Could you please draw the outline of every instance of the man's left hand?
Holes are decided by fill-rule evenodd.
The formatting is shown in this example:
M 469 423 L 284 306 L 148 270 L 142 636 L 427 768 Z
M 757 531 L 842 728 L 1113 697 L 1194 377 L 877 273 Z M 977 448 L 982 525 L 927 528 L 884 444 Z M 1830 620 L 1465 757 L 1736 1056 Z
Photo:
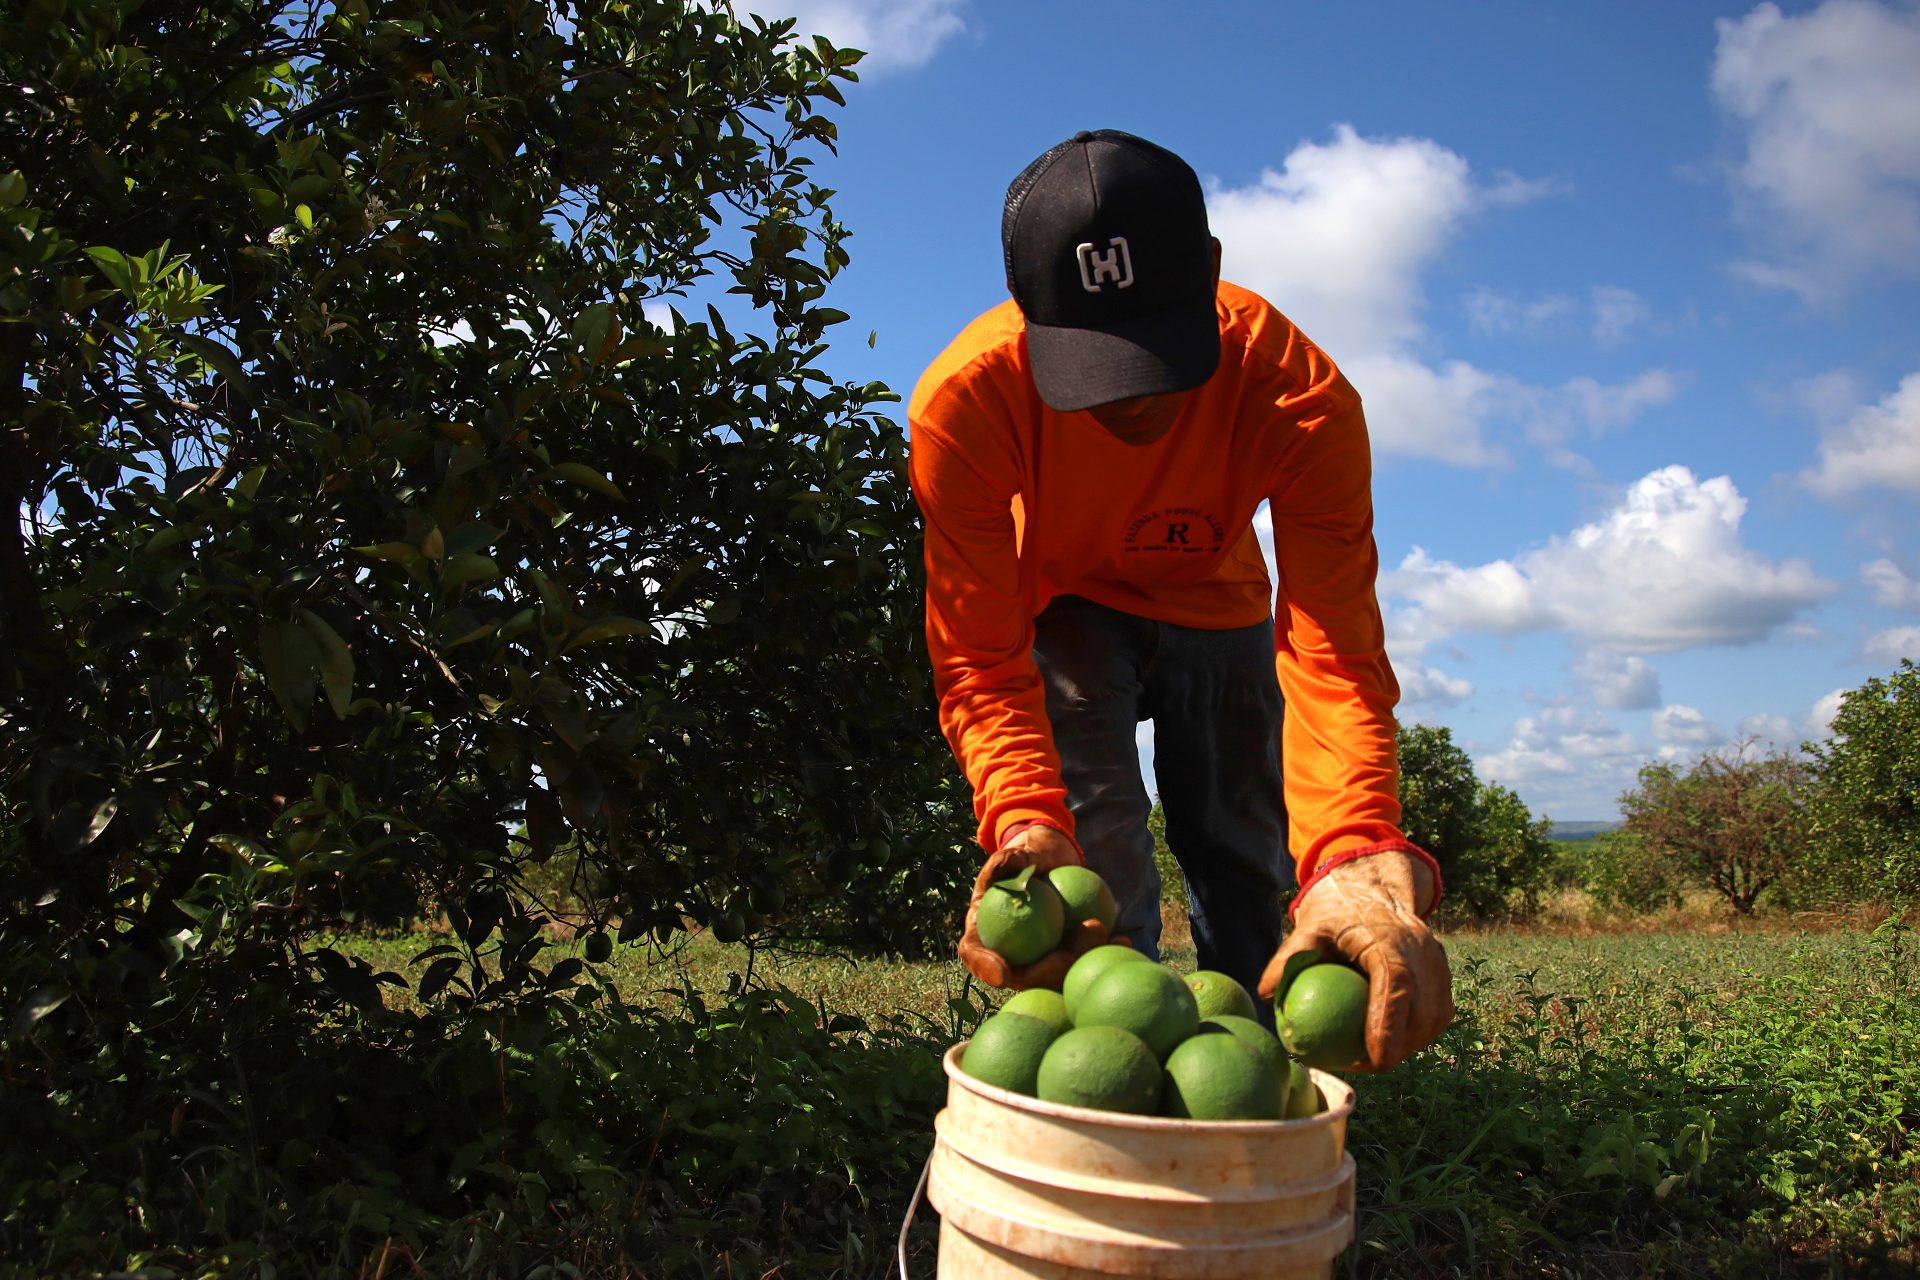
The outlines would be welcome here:
M 1444 950 L 1421 918 L 1421 908 L 1431 909 L 1439 889 L 1429 865 L 1406 852 L 1387 851 L 1359 857 L 1332 868 L 1306 891 L 1294 909 L 1294 929 L 1271 960 L 1258 983 L 1261 998 L 1272 1000 L 1290 958 L 1303 951 L 1317 949 L 1322 960 L 1346 960 L 1366 973 L 1371 984 L 1363 1059 L 1348 1065 L 1348 1070 L 1377 1071 L 1391 1068 L 1435 1040 L 1453 1020 L 1450 969 Z

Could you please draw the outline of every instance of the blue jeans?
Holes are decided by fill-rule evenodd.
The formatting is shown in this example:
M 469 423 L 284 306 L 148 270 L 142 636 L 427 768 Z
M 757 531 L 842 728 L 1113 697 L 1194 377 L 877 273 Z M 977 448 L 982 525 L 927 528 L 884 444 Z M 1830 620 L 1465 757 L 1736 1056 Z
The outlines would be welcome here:
M 1155 727 L 1155 775 L 1165 816 L 1167 843 L 1186 880 L 1198 967 L 1226 972 L 1251 991 L 1282 938 L 1285 904 L 1296 884 L 1288 847 L 1280 752 L 1283 703 L 1276 677 L 1272 621 L 1227 631 L 1187 628 L 1127 614 L 1076 596 L 1054 598 L 1036 620 L 1035 657 L 1045 685 L 1047 710 L 1080 843 L 1092 868 L 1113 888 L 1119 908 L 1116 930 L 1153 959 L 1159 956 L 1161 884 L 1147 822 L 1151 804 L 1142 780 L 1136 736 L 1138 723 L 1151 719 Z

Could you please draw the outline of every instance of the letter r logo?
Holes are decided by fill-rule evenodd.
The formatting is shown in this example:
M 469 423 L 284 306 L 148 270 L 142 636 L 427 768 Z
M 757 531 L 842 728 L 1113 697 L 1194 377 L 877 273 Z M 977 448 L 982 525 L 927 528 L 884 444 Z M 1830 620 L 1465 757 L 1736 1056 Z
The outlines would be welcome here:
M 1100 293 L 1109 283 L 1119 289 L 1125 289 L 1133 283 L 1134 277 L 1127 240 L 1122 236 L 1111 237 L 1106 250 L 1099 250 L 1090 242 L 1079 244 L 1076 249 L 1083 288 L 1090 293 Z

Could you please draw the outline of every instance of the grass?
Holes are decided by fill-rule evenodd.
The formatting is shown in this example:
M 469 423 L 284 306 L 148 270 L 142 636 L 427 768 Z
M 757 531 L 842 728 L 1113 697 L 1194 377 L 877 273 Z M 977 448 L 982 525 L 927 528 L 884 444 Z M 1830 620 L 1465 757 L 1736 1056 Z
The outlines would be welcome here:
M 1360 1170 L 1358 1239 L 1339 1265 L 1350 1276 L 1920 1275 L 1920 970 L 1911 929 L 1815 928 L 1779 919 L 1730 928 L 1697 913 L 1660 928 L 1601 929 L 1593 919 L 1562 920 L 1549 929 L 1462 931 L 1447 935 L 1460 1015 L 1443 1040 L 1396 1071 L 1361 1080 L 1348 1140 Z M 627 1000 L 671 1007 L 685 986 L 715 995 L 751 982 L 788 988 L 824 1009 L 924 1032 L 962 1034 L 983 996 L 955 962 L 878 963 L 723 946 L 702 934 L 665 957 L 620 948 L 608 966 Z M 424 943 L 417 937 L 352 940 L 352 950 L 403 974 Z M 871 1149 L 919 1159 L 931 1132 L 870 1134 Z M 1168 919 L 1167 961 L 1191 969 L 1192 946 L 1176 908 Z

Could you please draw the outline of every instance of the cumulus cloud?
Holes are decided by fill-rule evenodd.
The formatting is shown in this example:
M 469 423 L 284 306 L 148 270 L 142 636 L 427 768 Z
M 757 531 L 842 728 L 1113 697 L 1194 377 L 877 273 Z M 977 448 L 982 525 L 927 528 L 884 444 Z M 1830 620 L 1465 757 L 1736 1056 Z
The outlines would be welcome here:
M 1401 691 L 1402 706 L 1418 706 L 1437 709 L 1458 705 L 1473 696 L 1474 686 L 1468 681 L 1452 676 L 1435 668 L 1413 664 L 1395 665 L 1395 672 Z
M 1224 273 L 1273 299 L 1319 343 L 1335 353 L 1397 347 L 1422 337 L 1420 273 L 1438 257 L 1482 196 L 1463 157 L 1432 141 L 1418 138 L 1368 139 L 1343 123 L 1327 144 L 1301 143 L 1289 154 L 1280 170 L 1268 169 L 1249 188 L 1213 190 L 1209 198 L 1209 221 L 1223 243 Z
M 1569 706 L 1547 708 L 1538 715 L 1517 719 L 1508 744 L 1490 753 L 1475 752 L 1476 769 L 1485 777 L 1521 793 L 1536 812 L 1558 812 L 1566 817 L 1569 805 L 1593 806 L 1596 794 L 1614 798 L 1632 786 L 1647 753 L 1637 739 L 1592 710 Z
M 1582 655 L 1574 667 L 1574 675 L 1587 689 L 1598 707 L 1617 710 L 1647 710 L 1659 705 L 1661 696 L 1659 675 L 1653 666 L 1640 656 L 1619 654 L 1606 650 L 1595 650 Z
M 1864 565 L 1861 571 L 1862 580 L 1872 592 L 1876 604 L 1889 608 L 1907 610 L 1920 610 L 1920 582 L 1908 574 L 1901 566 L 1890 559 L 1883 558 Z
M 1800 612 L 1830 595 L 1834 589 L 1803 560 L 1775 561 L 1744 546 L 1739 534 L 1746 503 L 1727 476 L 1700 481 L 1685 467 L 1673 466 L 1651 473 L 1632 486 L 1622 502 L 1602 518 L 1516 557 L 1469 568 L 1433 558 L 1419 546 L 1381 580 L 1388 601 L 1389 635 L 1404 650 L 1415 651 L 1458 632 L 1507 634 L 1556 629 L 1589 646 L 1642 654 L 1757 641 L 1794 622 Z
M 1819 736 L 1831 733 L 1832 725 L 1841 708 L 1846 696 L 1852 690 L 1844 689 L 1836 689 L 1823 697 L 1815 705 L 1810 716 Z
M 966 0 L 789 0 L 779 5 L 745 4 L 737 7 L 767 18 L 796 17 L 795 36 L 823 35 L 836 47 L 863 50 L 867 55 L 855 68 L 863 75 L 909 70 L 928 63 L 944 42 L 963 31 Z
M 1890 668 L 1897 667 L 1903 658 L 1920 660 L 1920 626 L 1904 626 L 1881 631 L 1868 637 L 1862 646 L 1862 655 L 1866 660 Z
M 1829 426 L 1821 437 L 1818 465 L 1802 474 L 1802 481 L 1818 496 L 1832 501 L 1866 489 L 1881 487 L 1920 493 L 1920 373 L 1906 375 L 1896 390 L 1875 404 L 1860 406 L 1843 420 Z
M 1368 138 L 1341 124 L 1326 143 L 1300 143 L 1283 161 L 1243 188 L 1214 185 L 1208 196 L 1210 224 L 1223 243 L 1223 274 L 1269 298 L 1335 357 L 1364 396 L 1376 451 L 1432 459 L 1459 466 L 1495 466 L 1509 460 L 1487 433 L 1492 423 L 1517 422 L 1528 427 L 1543 412 L 1574 419 L 1597 409 L 1613 415 L 1646 407 L 1646 387 L 1636 380 L 1618 388 L 1534 388 L 1512 377 L 1456 360 L 1434 362 L 1420 350 L 1426 338 L 1424 274 L 1439 260 L 1466 222 L 1481 209 L 1541 199 L 1553 186 L 1506 175 L 1482 182 L 1460 155 L 1428 138 Z M 1468 305 L 1477 325 L 1487 328 L 1543 323 L 1564 308 L 1558 299 L 1525 304 L 1483 290 Z M 1611 329 L 1622 327 L 1623 298 L 1606 296 Z
M 1773 3 L 1761 4 L 1741 19 L 1720 19 L 1711 83 L 1713 98 L 1743 132 L 1744 153 L 1731 174 L 1736 199 L 1755 236 L 1759 256 L 1737 266 L 1755 284 L 1792 289 L 1813 302 L 1831 297 L 1876 272 L 1920 273 L 1920 74 L 1920 8 L 1871 0 L 1829 0 L 1809 12 L 1788 17 Z
M 1653 717 L 1651 727 L 1655 738 L 1661 745 L 1661 757 L 1671 759 L 1697 756 L 1702 752 L 1727 742 L 1727 736 L 1720 726 L 1710 721 L 1698 709 L 1682 704 L 1674 704 L 1660 708 Z

